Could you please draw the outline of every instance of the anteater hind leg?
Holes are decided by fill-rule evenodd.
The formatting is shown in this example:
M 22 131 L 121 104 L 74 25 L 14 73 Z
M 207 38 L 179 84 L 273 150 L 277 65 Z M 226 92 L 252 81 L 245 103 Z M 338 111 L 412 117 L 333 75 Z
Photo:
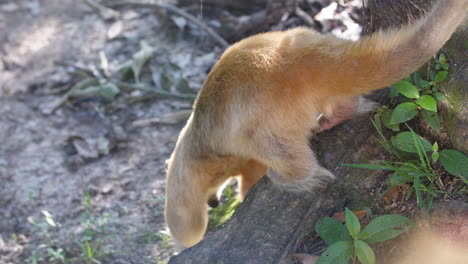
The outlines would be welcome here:
M 240 196 L 242 200 L 246 197 L 248 190 L 252 187 L 265 175 L 267 171 L 267 167 L 264 165 L 254 160 L 250 160 L 246 162 L 246 163 L 241 169 L 241 173 L 238 179 L 239 184 Z
M 320 166 L 313 151 L 310 148 L 308 144 L 307 135 L 294 134 L 298 137 L 284 138 L 280 139 L 277 137 L 265 137 L 261 139 L 263 141 L 257 141 L 258 146 L 262 146 L 262 151 L 257 153 L 261 155 L 258 159 L 269 167 L 268 172 L 268 176 L 277 184 L 293 191 L 307 191 L 311 189 L 315 186 L 321 184 L 324 179 L 334 178 L 334 175 L 326 169 Z

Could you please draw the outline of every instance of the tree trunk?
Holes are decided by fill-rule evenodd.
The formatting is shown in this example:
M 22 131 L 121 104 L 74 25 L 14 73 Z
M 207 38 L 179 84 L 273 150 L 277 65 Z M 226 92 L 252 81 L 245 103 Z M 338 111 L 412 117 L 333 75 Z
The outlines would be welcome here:
M 442 50 L 446 55 L 451 64 L 450 74 L 446 80 L 438 87 L 446 94 L 447 100 L 443 102 L 443 106 L 442 118 L 445 122 L 448 134 L 452 147 L 468 154 L 468 91 L 465 86 L 468 82 L 468 55 L 467 51 L 468 47 L 466 39 L 468 35 L 468 24 L 465 24 L 459 28 Z
M 369 186 L 384 176 L 384 171 L 364 170 L 341 166 L 345 163 L 362 163 L 382 159 L 382 148 L 375 140 L 376 134 L 375 129 L 369 120 L 370 114 L 344 123 L 334 129 L 313 137 L 312 147 L 318 154 L 322 164 L 337 176 L 337 181 L 308 193 L 298 194 L 289 193 L 279 190 L 266 176 L 250 191 L 231 219 L 219 229 L 207 235 L 205 239 L 193 247 L 185 250 L 170 260 L 169 264 L 206 263 L 221 263 L 226 264 L 253 263 L 257 264 L 270 263 L 291 263 L 290 254 L 296 252 L 297 248 L 305 239 L 314 235 L 314 226 L 316 221 L 337 211 L 342 211 L 344 206 L 369 205 L 374 198 L 369 194 Z M 364 34 L 368 34 L 377 30 L 407 23 L 420 15 L 430 8 L 429 1 L 419 0 L 368 0 L 368 9 L 365 13 L 367 17 L 364 27 Z M 452 67 L 457 83 L 459 79 L 466 82 L 466 55 L 460 53 L 463 36 L 448 46 L 453 49 L 453 60 L 461 64 Z M 383 103 L 386 97 L 386 89 L 373 94 L 370 99 Z M 454 93 L 461 93 L 466 99 L 466 92 L 462 86 Z M 454 123 L 454 127 L 465 126 L 466 132 L 466 119 L 462 125 Z M 460 109 L 466 110 L 466 106 L 461 104 Z M 447 87 L 453 87 L 449 79 Z M 455 138 L 459 136 L 454 132 Z M 460 113 L 454 116 L 460 117 Z M 466 147 L 466 136 L 464 140 Z

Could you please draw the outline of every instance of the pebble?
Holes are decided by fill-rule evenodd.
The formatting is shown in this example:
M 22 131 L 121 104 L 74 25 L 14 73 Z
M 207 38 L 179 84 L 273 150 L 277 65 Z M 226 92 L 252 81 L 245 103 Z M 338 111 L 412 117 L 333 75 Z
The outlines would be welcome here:
M 14 12 L 18 10 L 19 8 L 19 6 L 17 4 L 13 3 L 6 3 L 8 4 L 3 4 L 0 8 L 2 11 L 7 12 Z

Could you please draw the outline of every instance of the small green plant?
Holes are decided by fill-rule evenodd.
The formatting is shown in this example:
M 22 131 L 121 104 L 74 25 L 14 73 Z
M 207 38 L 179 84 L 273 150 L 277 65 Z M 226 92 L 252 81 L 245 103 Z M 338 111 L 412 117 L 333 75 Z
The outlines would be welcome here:
M 430 80 L 426 81 L 421 78 L 419 74 L 415 73 L 392 87 L 390 93 L 393 99 L 397 98 L 398 94 L 402 95 L 397 106 L 393 109 L 385 106 L 378 110 L 372 121 L 379 135 L 378 142 L 390 153 L 396 157 L 398 161 L 379 161 L 375 164 L 343 164 L 345 165 L 360 168 L 386 170 L 394 171 L 386 181 L 388 187 L 387 191 L 396 186 L 407 183 L 412 183 L 413 189 L 408 194 L 416 193 L 417 202 L 420 207 L 430 211 L 433 199 L 441 193 L 447 194 L 443 191 L 443 184 L 440 177 L 443 173 L 433 168 L 439 168 L 438 163 L 449 173 L 460 178 L 464 183 L 468 185 L 468 158 L 462 153 L 455 150 L 440 150 L 437 142 L 431 143 L 416 133 L 405 122 L 410 120 L 420 113 L 427 124 L 436 131 L 440 132 L 440 119 L 437 112 L 437 100 L 442 100 L 446 97 L 438 90 L 438 86 L 447 76 L 449 67 L 445 55 L 441 53 L 435 61 L 435 70 L 431 70 L 428 75 Z M 394 131 L 400 131 L 400 123 L 404 123 L 409 131 L 401 132 L 389 139 L 384 136 L 383 126 Z M 422 195 L 426 193 L 426 198 Z
M 30 256 L 25 260 L 29 263 L 35 264 L 40 263 L 47 261 L 47 263 L 67 263 L 64 250 L 60 247 L 58 241 L 54 237 L 52 232 L 56 231 L 62 226 L 56 221 L 55 221 L 51 213 L 45 210 L 42 210 L 43 220 L 38 220 L 32 217 L 28 217 L 28 222 L 32 224 L 33 228 L 39 235 L 42 239 L 41 244 L 37 248 L 33 249 Z
M 212 230 L 220 226 L 226 222 L 234 213 L 237 208 L 241 202 L 237 196 L 233 195 L 234 192 L 231 186 L 227 186 L 224 190 L 223 195 L 227 200 L 224 204 L 222 204 L 215 208 L 211 208 L 209 212 L 209 219 L 208 230 Z
M 42 211 L 43 219 L 39 221 L 30 216 L 28 220 L 32 225 L 39 237 L 41 244 L 36 248 L 32 249 L 31 254 L 25 261 L 33 264 L 45 263 L 56 264 L 68 264 L 81 263 L 92 264 L 101 263 L 100 261 L 109 255 L 111 251 L 109 247 L 103 245 L 104 241 L 102 234 L 105 230 L 110 218 L 108 214 L 98 214 L 93 206 L 90 193 L 86 190 L 82 203 L 85 209 L 82 215 L 82 223 L 84 230 L 80 235 L 72 237 L 72 241 L 74 241 L 79 248 L 81 252 L 79 256 L 71 256 L 60 246 L 61 242 L 56 238 L 61 226 L 53 217 L 51 213 L 45 210 Z
M 328 217 L 322 219 L 317 222 L 315 227 L 316 231 L 320 236 L 329 246 L 321 256 L 316 263 L 318 264 L 339 263 L 348 263 L 351 259 L 353 263 L 357 263 L 370 264 L 375 263 L 375 255 L 373 249 L 368 245 L 394 238 L 405 232 L 409 229 L 414 226 L 414 222 L 406 217 L 399 215 L 387 215 L 379 216 L 368 224 L 365 228 L 361 230 L 361 225 L 358 219 L 350 209 L 346 208 L 345 213 L 346 227 L 338 220 Z
M 130 60 L 121 64 L 115 69 L 110 69 L 108 60 L 104 53 L 99 53 L 100 61 L 100 66 L 93 67 L 89 69 L 66 64 L 62 66 L 72 67 L 77 75 L 83 76 L 82 79 L 59 89 L 58 93 L 66 93 L 52 105 L 50 110 L 51 114 L 68 102 L 73 102 L 81 98 L 99 98 L 103 105 L 108 105 L 122 97 L 125 102 L 134 102 L 145 99 L 149 96 L 168 97 L 174 97 L 191 101 L 195 99 L 196 95 L 194 90 L 190 88 L 189 80 L 182 73 L 181 67 L 174 63 L 169 63 L 166 65 L 161 65 L 159 72 L 153 72 L 153 78 L 152 83 L 140 79 L 140 76 L 149 61 L 157 55 L 158 50 L 143 41 L 139 50 L 134 54 Z
M 382 131 L 374 122 L 381 138 L 380 142 L 388 152 L 395 154 L 398 159 L 404 161 L 379 161 L 375 164 L 345 164 L 343 165 L 359 168 L 386 170 L 393 171 L 392 175 L 386 180 L 387 191 L 398 185 L 409 183 L 413 183 L 413 190 L 416 194 L 417 202 L 420 207 L 429 211 L 431 207 L 433 198 L 437 197 L 437 193 L 444 193 L 436 186 L 443 187 L 440 177 L 440 172 L 434 171 L 434 166 L 439 162 L 446 171 L 451 174 L 460 178 L 466 184 L 468 184 L 468 158 L 462 153 L 455 150 L 445 150 L 439 151 L 439 147 L 437 142 L 431 143 L 416 133 L 408 126 L 409 131 L 402 132 L 388 140 L 383 135 Z M 423 192 L 427 194 L 427 199 L 424 199 Z
M 104 245 L 104 239 L 99 235 L 104 232 L 106 227 L 110 221 L 110 216 L 107 214 L 98 214 L 92 203 L 91 196 L 89 190 L 86 190 L 82 203 L 85 209 L 81 216 L 82 218 L 82 225 L 84 226 L 84 230 L 81 236 L 74 241 L 81 249 L 81 253 L 79 259 L 87 264 L 100 263 L 98 259 L 102 259 L 106 257 L 111 253 L 111 249 L 105 246 Z
M 399 131 L 399 124 L 411 120 L 420 113 L 425 122 L 435 131 L 440 132 L 440 119 L 437 113 L 437 101 L 444 100 L 446 96 L 437 89 L 439 84 L 447 78 L 449 66 L 445 56 L 442 52 L 437 60 L 435 58 L 435 70 L 429 71 L 429 81 L 423 80 L 418 72 L 415 73 L 392 86 L 390 92 L 391 98 L 397 98 L 398 94 L 403 96 L 398 98 L 400 103 L 393 109 L 385 108 L 376 115 L 386 127 L 395 131 Z

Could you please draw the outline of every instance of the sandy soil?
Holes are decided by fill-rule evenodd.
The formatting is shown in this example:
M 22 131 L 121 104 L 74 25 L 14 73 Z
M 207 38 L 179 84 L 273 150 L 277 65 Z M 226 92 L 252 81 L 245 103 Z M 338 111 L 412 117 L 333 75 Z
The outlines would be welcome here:
M 19 263 L 34 262 L 31 258 L 34 250 L 44 252 L 43 244 L 47 244 L 43 229 L 34 226 L 28 219 L 33 219 L 44 227 L 43 210 L 47 210 L 62 227 L 47 227 L 54 242 L 52 248 L 62 247 L 66 256 L 78 263 L 85 263 L 80 245 L 90 221 L 96 222 L 91 227 L 96 231 L 90 244 L 102 242 L 98 254 L 111 253 L 107 256 L 95 257 L 103 263 L 157 263 L 168 258 L 175 250 L 162 231 L 164 227 L 163 211 L 164 203 L 165 162 L 174 147 L 176 137 L 183 124 L 168 126 L 162 125 L 131 129 L 130 124 L 135 120 L 159 116 L 190 107 L 190 101 L 171 99 L 153 100 L 131 105 L 122 105 L 111 111 L 106 110 L 98 101 L 86 100 L 62 108 L 50 115 L 46 110 L 61 94 L 50 95 L 51 91 L 71 80 L 66 67 L 57 66 L 56 62 L 84 65 L 98 65 L 100 51 L 106 54 L 111 68 L 129 59 L 138 51 L 140 39 L 159 50 L 151 67 L 175 62 L 189 79 L 193 88 L 198 89 L 208 69 L 216 57 L 216 50 L 209 46 L 200 47 L 184 40 L 191 37 L 182 32 L 167 18 L 155 16 L 152 10 L 120 10 L 119 18 L 105 22 L 83 1 L 61 0 L 21 1 L 0 1 L 0 240 L 0 263 Z M 85 159 L 77 154 L 67 139 L 77 135 L 91 142 L 111 143 L 110 152 L 93 159 Z M 109 40 L 107 33 L 116 21 L 122 21 L 123 28 L 117 37 Z M 208 60 L 201 48 L 215 50 Z M 53 263 L 49 259 L 38 263 Z

